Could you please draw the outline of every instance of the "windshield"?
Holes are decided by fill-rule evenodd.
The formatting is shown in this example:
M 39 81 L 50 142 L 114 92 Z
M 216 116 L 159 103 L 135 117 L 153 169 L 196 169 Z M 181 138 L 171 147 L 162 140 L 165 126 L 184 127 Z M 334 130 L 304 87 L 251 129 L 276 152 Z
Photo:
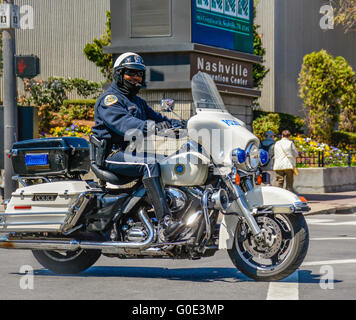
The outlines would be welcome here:
M 209 74 L 201 72 L 199 72 L 193 76 L 192 81 L 192 92 L 194 103 L 195 109 L 214 109 L 226 111 L 223 101 L 213 80 Z

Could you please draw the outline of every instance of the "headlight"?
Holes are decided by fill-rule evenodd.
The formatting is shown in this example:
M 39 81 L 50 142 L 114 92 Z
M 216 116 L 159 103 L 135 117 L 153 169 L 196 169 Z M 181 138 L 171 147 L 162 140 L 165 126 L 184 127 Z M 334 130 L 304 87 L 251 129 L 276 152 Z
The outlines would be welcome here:
M 269 159 L 269 155 L 267 151 L 263 149 L 261 149 L 259 150 L 260 154 L 260 162 L 262 166 L 266 165 L 268 163 Z
M 243 150 L 239 148 L 232 150 L 232 159 L 233 161 L 238 163 L 239 164 L 244 163 L 246 160 L 246 152 Z
M 247 169 L 252 171 L 257 169 L 259 165 L 260 159 L 259 149 L 256 143 L 254 142 L 253 142 L 249 144 L 246 149 L 246 165 Z

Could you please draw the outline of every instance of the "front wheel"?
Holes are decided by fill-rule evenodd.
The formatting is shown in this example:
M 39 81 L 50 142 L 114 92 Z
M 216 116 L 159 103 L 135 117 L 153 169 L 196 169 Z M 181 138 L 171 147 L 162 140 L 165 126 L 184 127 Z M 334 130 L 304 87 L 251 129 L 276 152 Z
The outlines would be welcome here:
M 261 281 L 277 281 L 285 278 L 294 272 L 302 263 L 307 253 L 309 242 L 309 231 L 304 216 L 300 214 L 268 214 L 256 216 L 256 220 L 262 232 L 264 240 L 257 242 L 252 235 L 246 223 L 239 221 L 236 227 L 233 247 L 228 250 L 229 256 L 236 267 L 243 273 L 254 280 Z
M 75 251 L 56 251 L 34 250 L 32 251 L 34 256 L 39 263 L 46 268 L 53 272 L 57 274 L 75 274 L 84 271 L 94 264 L 99 258 L 101 254 L 101 250 L 89 250 L 79 249 Z

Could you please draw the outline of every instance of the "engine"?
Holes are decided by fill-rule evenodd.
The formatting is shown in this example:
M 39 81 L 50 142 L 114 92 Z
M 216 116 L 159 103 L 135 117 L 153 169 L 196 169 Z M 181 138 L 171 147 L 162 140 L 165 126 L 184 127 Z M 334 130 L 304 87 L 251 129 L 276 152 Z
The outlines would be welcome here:
M 188 239 L 195 234 L 204 218 L 202 206 L 202 201 L 203 191 L 197 188 L 187 187 L 176 188 L 170 187 L 165 189 L 166 197 L 173 219 L 182 221 L 185 226 L 182 230 L 178 239 L 174 240 L 183 240 Z M 125 241 L 138 242 L 144 241 L 147 237 L 147 232 L 142 223 L 136 222 L 130 217 L 121 228 L 124 235 Z M 228 203 L 228 197 L 224 189 L 220 189 L 211 193 L 208 200 L 208 205 L 209 209 L 213 209 L 223 211 L 227 209 Z M 156 218 L 151 218 L 155 225 L 159 225 Z
M 142 224 L 143 223 L 135 223 L 132 219 L 128 219 L 127 224 L 125 224 L 122 228 L 123 233 L 124 231 L 125 237 L 125 241 L 137 242 L 141 242 L 145 240 L 147 238 L 148 234 L 145 228 Z

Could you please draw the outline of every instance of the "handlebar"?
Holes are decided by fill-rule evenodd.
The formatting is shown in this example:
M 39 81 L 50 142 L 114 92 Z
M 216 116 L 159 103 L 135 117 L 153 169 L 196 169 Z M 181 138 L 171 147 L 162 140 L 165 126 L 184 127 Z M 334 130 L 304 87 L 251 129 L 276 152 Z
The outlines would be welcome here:
M 177 139 L 183 138 L 187 136 L 187 129 L 182 126 L 174 126 L 176 127 L 171 126 L 173 127 L 161 131 L 156 134 L 158 136 L 166 137 L 170 138 Z

